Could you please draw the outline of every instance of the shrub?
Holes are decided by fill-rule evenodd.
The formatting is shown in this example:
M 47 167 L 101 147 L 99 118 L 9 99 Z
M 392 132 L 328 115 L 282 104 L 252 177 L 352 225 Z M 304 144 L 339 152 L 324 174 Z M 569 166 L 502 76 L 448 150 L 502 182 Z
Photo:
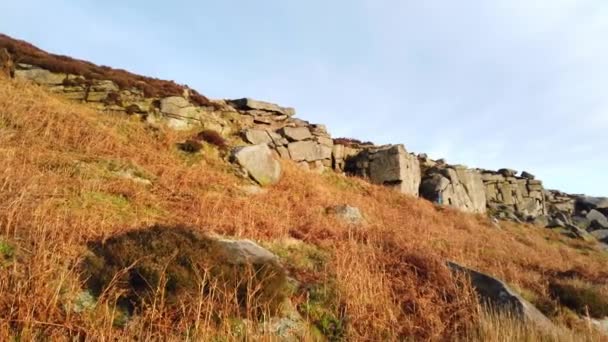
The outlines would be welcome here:
M 549 286 L 551 294 L 563 305 L 582 315 L 589 315 L 593 317 L 600 318 L 608 316 L 608 290 L 605 286 L 593 284 L 577 279 L 553 280 Z
M 185 152 L 192 153 L 196 153 L 200 151 L 203 147 L 203 146 L 199 141 L 191 139 L 188 140 L 182 143 L 178 144 L 179 149 Z
M 226 140 L 222 137 L 220 133 L 214 130 L 206 129 L 197 134 L 196 138 L 199 140 L 204 141 L 211 144 L 223 149 L 227 148 L 227 144 Z
M 160 298 L 170 307 L 175 307 L 193 300 L 200 299 L 201 294 L 213 293 L 212 297 L 220 303 L 238 303 L 239 307 L 232 314 L 241 316 L 244 312 L 258 314 L 277 311 L 287 295 L 285 270 L 275 261 L 266 261 L 258 263 L 246 264 L 235 261 L 239 256 L 222 247 L 218 241 L 195 231 L 181 226 L 175 227 L 154 226 L 149 228 L 127 232 L 113 237 L 107 240 L 91 241 L 89 245 L 90 252 L 81 265 L 83 276 L 90 290 L 97 296 L 103 295 L 109 291 L 117 290 L 119 304 L 131 312 L 146 305 L 152 304 Z

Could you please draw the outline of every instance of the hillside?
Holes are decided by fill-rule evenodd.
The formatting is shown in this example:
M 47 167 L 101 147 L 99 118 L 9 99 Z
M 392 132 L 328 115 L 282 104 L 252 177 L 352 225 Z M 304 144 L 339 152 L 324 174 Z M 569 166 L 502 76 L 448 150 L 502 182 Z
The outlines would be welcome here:
M 0 77 L 0 294 L 0 334 L 3 340 L 14 338 L 24 340 L 86 338 L 95 340 L 118 339 L 170 340 L 266 340 L 296 338 L 307 340 L 471 340 L 600 340 L 604 338 L 587 316 L 598 320 L 608 316 L 608 255 L 596 240 L 567 237 L 558 230 L 547 229 L 517 220 L 501 220 L 498 224 L 484 213 L 467 213 L 329 169 L 310 171 L 327 159 L 313 160 L 303 168 L 301 161 L 280 159 L 281 175 L 276 184 L 259 187 L 230 161 L 231 149 L 245 144 L 237 123 L 214 113 L 195 119 L 201 123 L 176 126 L 160 120 L 150 120 L 151 114 L 119 110 L 133 103 L 104 103 L 101 107 L 59 96 L 56 90 L 4 75 Z M 445 262 L 451 261 L 502 279 L 555 323 L 549 330 L 501 313 L 487 312 L 467 278 L 451 272 Z M 265 289 L 269 283 L 256 277 L 269 269 L 263 267 L 250 274 L 240 268 L 215 269 L 218 235 L 235 242 L 248 238 L 279 257 L 268 276 L 280 289 Z M 272 120 L 258 108 L 250 120 L 292 121 L 291 109 L 273 107 Z M 340 216 L 341 204 L 358 208 L 364 218 L 351 220 Z M 114 271 L 99 292 L 89 285 L 100 273 Z M 129 270 L 148 261 L 152 276 L 140 272 L 135 280 Z M 104 262 L 90 256 L 109 245 L 115 246 Z M 197 260 L 206 266 L 195 277 L 188 273 Z M 224 101 L 203 104 L 228 110 Z M 275 308 L 274 293 L 281 293 L 281 308 Z M 134 261 L 119 270 L 120 259 Z M 87 88 L 85 101 L 90 96 L 93 83 Z M 207 133 L 194 138 L 204 128 Z

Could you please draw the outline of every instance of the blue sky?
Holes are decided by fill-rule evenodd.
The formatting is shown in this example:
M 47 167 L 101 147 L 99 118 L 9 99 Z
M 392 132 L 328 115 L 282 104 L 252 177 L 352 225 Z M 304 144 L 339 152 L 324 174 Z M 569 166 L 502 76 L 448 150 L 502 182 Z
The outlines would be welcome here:
M 253 97 L 296 107 L 300 118 L 326 124 L 334 137 L 345 136 L 382 143 L 404 143 L 410 152 L 426 152 L 436 158 L 445 157 L 449 162 L 493 169 L 508 167 L 533 172 L 550 188 L 594 195 L 608 195 L 608 182 L 604 178 L 608 165 L 608 1 L 602 0 L 387 0 L 281 1 L 277 0 L 165 1 L 20 0 L 0 2 L 0 32 L 32 42 L 43 49 L 186 84 L 213 98 Z

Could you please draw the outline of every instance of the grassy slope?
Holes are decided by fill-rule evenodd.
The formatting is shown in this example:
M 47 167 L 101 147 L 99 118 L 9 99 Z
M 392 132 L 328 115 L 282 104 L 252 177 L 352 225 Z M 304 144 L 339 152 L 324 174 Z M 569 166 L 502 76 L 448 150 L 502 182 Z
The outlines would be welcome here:
M 96 112 L 84 106 L 59 99 L 32 85 L 0 79 L 0 241 L 13 249 L 0 269 L 0 336 L 20 334 L 24 337 L 40 335 L 64 336 L 67 332 L 106 337 L 137 336 L 181 338 L 180 331 L 192 328 L 189 321 L 170 322 L 152 311 L 123 329 L 112 328 L 111 305 L 99 305 L 94 314 L 75 314 L 63 309 L 65 300 L 78 292 L 79 283 L 75 266 L 85 251 L 85 241 L 156 223 L 189 225 L 205 231 L 253 239 L 271 246 L 288 238 L 300 239 L 330 255 L 325 263 L 313 271 L 305 267 L 291 269 L 295 277 L 304 282 L 332 284 L 333 298 L 341 317 L 347 317 L 347 334 L 352 339 L 393 339 L 399 336 L 415 336 L 422 339 L 435 339 L 480 334 L 477 304 L 467 288 L 459 286 L 443 265 L 444 260 L 451 259 L 505 279 L 560 323 L 573 326 L 577 334 L 592 334 L 584 326 L 578 325 L 549 296 L 549 283 L 567 273 L 586 282 L 605 283 L 608 278 L 607 258 L 593 245 L 564 238 L 548 230 L 510 224 L 495 229 L 485 218 L 436 207 L 425 201 L 398 194 L 360 180 L 328 173 L 321 175 L 304 172 L 285 162 L 283 180 L 264 194 L 246 197 L 238 188 L 246 182 L 236 176 L 211 147 L 199 156 L 187 156 L 174 147 L 188 134 L 148 128 L 133 117 Z M 364 227 L 353 230 L 323 211 L 328 206 L 344 203 L 362 208 L 368 222 Z M 151 186 L 117 176 L 119 170 L 130 170 L 153 181 Z M 206 325 L 204 333 L 229 333 L 230 328 Z M 294 302 L 303 301 L 302 296 L 295 295 Z

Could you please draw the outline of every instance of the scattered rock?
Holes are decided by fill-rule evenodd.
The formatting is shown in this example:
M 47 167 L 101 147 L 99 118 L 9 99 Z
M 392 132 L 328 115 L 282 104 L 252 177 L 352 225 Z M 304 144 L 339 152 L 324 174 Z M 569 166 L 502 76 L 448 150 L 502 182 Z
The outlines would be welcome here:
M 280 179 L 282 171 L 280 163 L 266 144 L 256 145 L 236 148 L 232 154 L 232 159 L 246 171 L 251 178 L 259 184 L 263 186 L 269 185 L 277 183 Z
M 452 272 L 465 274 L 470 277 L 471 282 L 477 294 L 482 302 L 493 307 L 497 310 L 507 313 L 513 314 L 516 318 L 532 323 L 543 329 L 552 330 L 555 328 L 552 322 L 533 305 L 523 298 L 502 281 L 486 274 L 464 267 L 453 262 L 448 262 L 448 266 Z
M 339 205 L 328 208 L 327 211 L 328 213 L 333 214 L 345 222 L 351 224 L 359 224 L 363 223 L 363 217 L 359 209 L 359 208 L 346 205 Z

